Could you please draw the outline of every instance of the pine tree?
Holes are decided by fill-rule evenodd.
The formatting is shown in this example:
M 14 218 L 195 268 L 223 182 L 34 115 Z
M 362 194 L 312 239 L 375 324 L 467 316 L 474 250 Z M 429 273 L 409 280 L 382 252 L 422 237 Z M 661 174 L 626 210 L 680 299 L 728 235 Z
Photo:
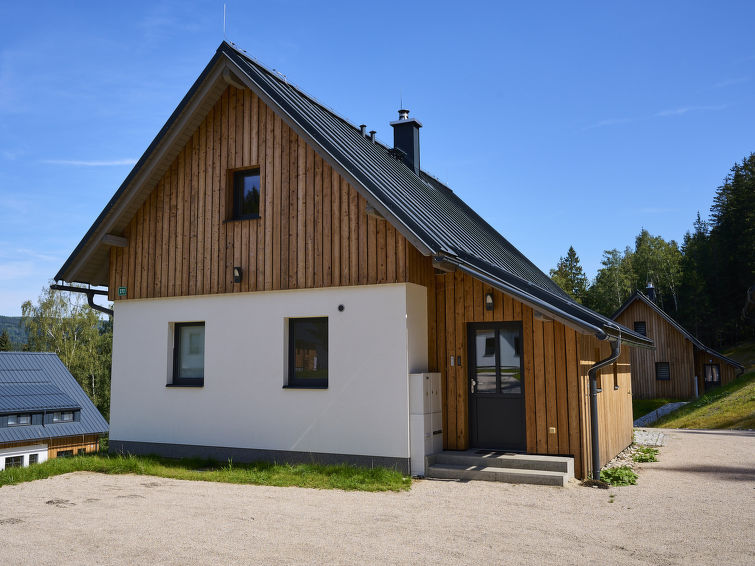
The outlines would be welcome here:
M 560 258 L 556 268 L 550 270 L 550 278 L 557 284 L 576 301 L 582 303 L 586 295 L 588 284 L 588 280 L 580 264 L 579 257 L 571 245 L 566 256 Z
M 10 338 L 8 332 L 4 329 L 0 335 L 0 351 L 11 351 L 11 343 Z

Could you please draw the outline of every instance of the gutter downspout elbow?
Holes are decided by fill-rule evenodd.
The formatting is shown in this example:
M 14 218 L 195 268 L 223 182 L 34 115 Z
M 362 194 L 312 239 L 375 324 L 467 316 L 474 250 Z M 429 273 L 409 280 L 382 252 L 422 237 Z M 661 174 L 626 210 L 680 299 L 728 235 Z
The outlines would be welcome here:
M 597 383 L 597 372 L 602 368 L 614 362 L 619 356 L 621 352 L 621 336 L 619 331 L 619 337 L 611 341 L 611 353 L 609 357 L 596 362 L 588 371 L 590 383 L 590 407 L 591 429 L 592 463 L 592 480 L 600 480 L 600 472 L 601 468 L 600 461 L 599 436 L 597 396 L 598 392 Z

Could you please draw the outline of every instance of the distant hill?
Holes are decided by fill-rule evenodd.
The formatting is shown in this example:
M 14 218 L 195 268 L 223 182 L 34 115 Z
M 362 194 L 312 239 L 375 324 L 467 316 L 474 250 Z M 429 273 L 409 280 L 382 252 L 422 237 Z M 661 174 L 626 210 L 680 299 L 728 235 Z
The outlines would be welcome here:
M 21 323 L 22 317 L 2 316 L 0 314 L 0 334 L 4 330 L 6 330 L 14 346 L 20 346 L 27 343 L 27 334 L 26 330 Z

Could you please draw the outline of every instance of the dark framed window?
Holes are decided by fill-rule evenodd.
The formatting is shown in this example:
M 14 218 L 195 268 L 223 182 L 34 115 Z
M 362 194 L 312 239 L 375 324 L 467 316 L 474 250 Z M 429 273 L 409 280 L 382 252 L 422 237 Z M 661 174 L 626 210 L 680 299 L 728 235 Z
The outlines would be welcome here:
M 73 450 L 62 450 L 57 452 L 56 457 L 57 458 L 68 458 L 73 457 L 74 453 Z
M 39 459 L 39 455 L 36 453 L 29 455 L 29 465 L 36 464 L 37 464 Z
M 77 455 L 85 455 L 86 453 L 86 449 L 84 448 L 80 448 L 78 449 L 77 450 Z
M 254 168 L 240 171 L 233 172 L 233 219 L 250 219 L 259 218 L 260 192 L 260 168 Z
M 23 455 L 20 456 L 6 457 L 4 463 L 5 469 L 12 468 L 17 468 L 23 467 Z
M 634 324 L 634 331 L 644 336 L 647 336 L 647 332 L 646 323 L 645 321 L 635 321 Z
M 60 412 L 53 412 L 53 423 L 73 422 L 74 418 L 74 414 L 73 411 L 64 411 Z
M 31 425 L 31 414 L 11 414 L 13 415 L 8 415 L 8 419 L 7 423 L 9 427 L 12 426 L 26 426 Z
M 289 366 L 287 387 L 298 388 L 328 388 L 328 317 L 319 317 L 317 318 L 298 318 L 289 320 Z
M 656 370 L 656 380 L 670 380 L 670 366 L 669 362 L 656 362 L 655 366 Z
M 203 386 L 204 380 L 205 346 L 205 322 L 191 322 L 189 323 L 176 323 L 174 331 L 173 370 L 172 385 L 189 386 Z

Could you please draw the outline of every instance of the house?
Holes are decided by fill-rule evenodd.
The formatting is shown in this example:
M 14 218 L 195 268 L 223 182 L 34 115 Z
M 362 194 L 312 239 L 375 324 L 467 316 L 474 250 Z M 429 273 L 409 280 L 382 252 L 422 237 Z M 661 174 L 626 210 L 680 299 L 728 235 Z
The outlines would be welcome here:
M 628 347 L 651 347 L 652 341 L 578 304 L 445 186 L 420 168 L 419 122 L 402 109 L 393 123 L 394 147 L 384 146 L 365 127 L 353 125 L 225 41 L 54 279 L 107 287 L 115 305 L 110 446 L 128 452 L 213 456 L 217 458 L 342 461 L 395 466 L 407 471 L 411 463 L 409 374 L 440 372 L 441 409 L 427 415 L 433 434 L 442 435 L 442 448 L 451 451 L 484 448 L 573 457 L 576 476 L 585 477 L 590 462 L 604 463 L 633 441 Z M 598 361 L 604 361 L 603 377 L 614 383 L 595 395 L 596 429 L 592 434 L 588 371 L 598 374 Z
M 99 451 L 99 438 L 108 432 L 108 424 L 55 353 L 19 352 L 0 352 L 0 470 L 43 462 L 49 459 Z
M 655 351 L 634 349 L 631 353 L 632 381 L 633 397 L 640 399 L 665 398 L 682 400 L 695 398 L 711 389 L 731 382 L 744 370 L 744 366 L 706 346 L 655 303 L 655 293 L 651 283 L 647 289 L 647 295 L 637 289 L 611 317 L 616 321 L 652 339 L 656 346 Z

